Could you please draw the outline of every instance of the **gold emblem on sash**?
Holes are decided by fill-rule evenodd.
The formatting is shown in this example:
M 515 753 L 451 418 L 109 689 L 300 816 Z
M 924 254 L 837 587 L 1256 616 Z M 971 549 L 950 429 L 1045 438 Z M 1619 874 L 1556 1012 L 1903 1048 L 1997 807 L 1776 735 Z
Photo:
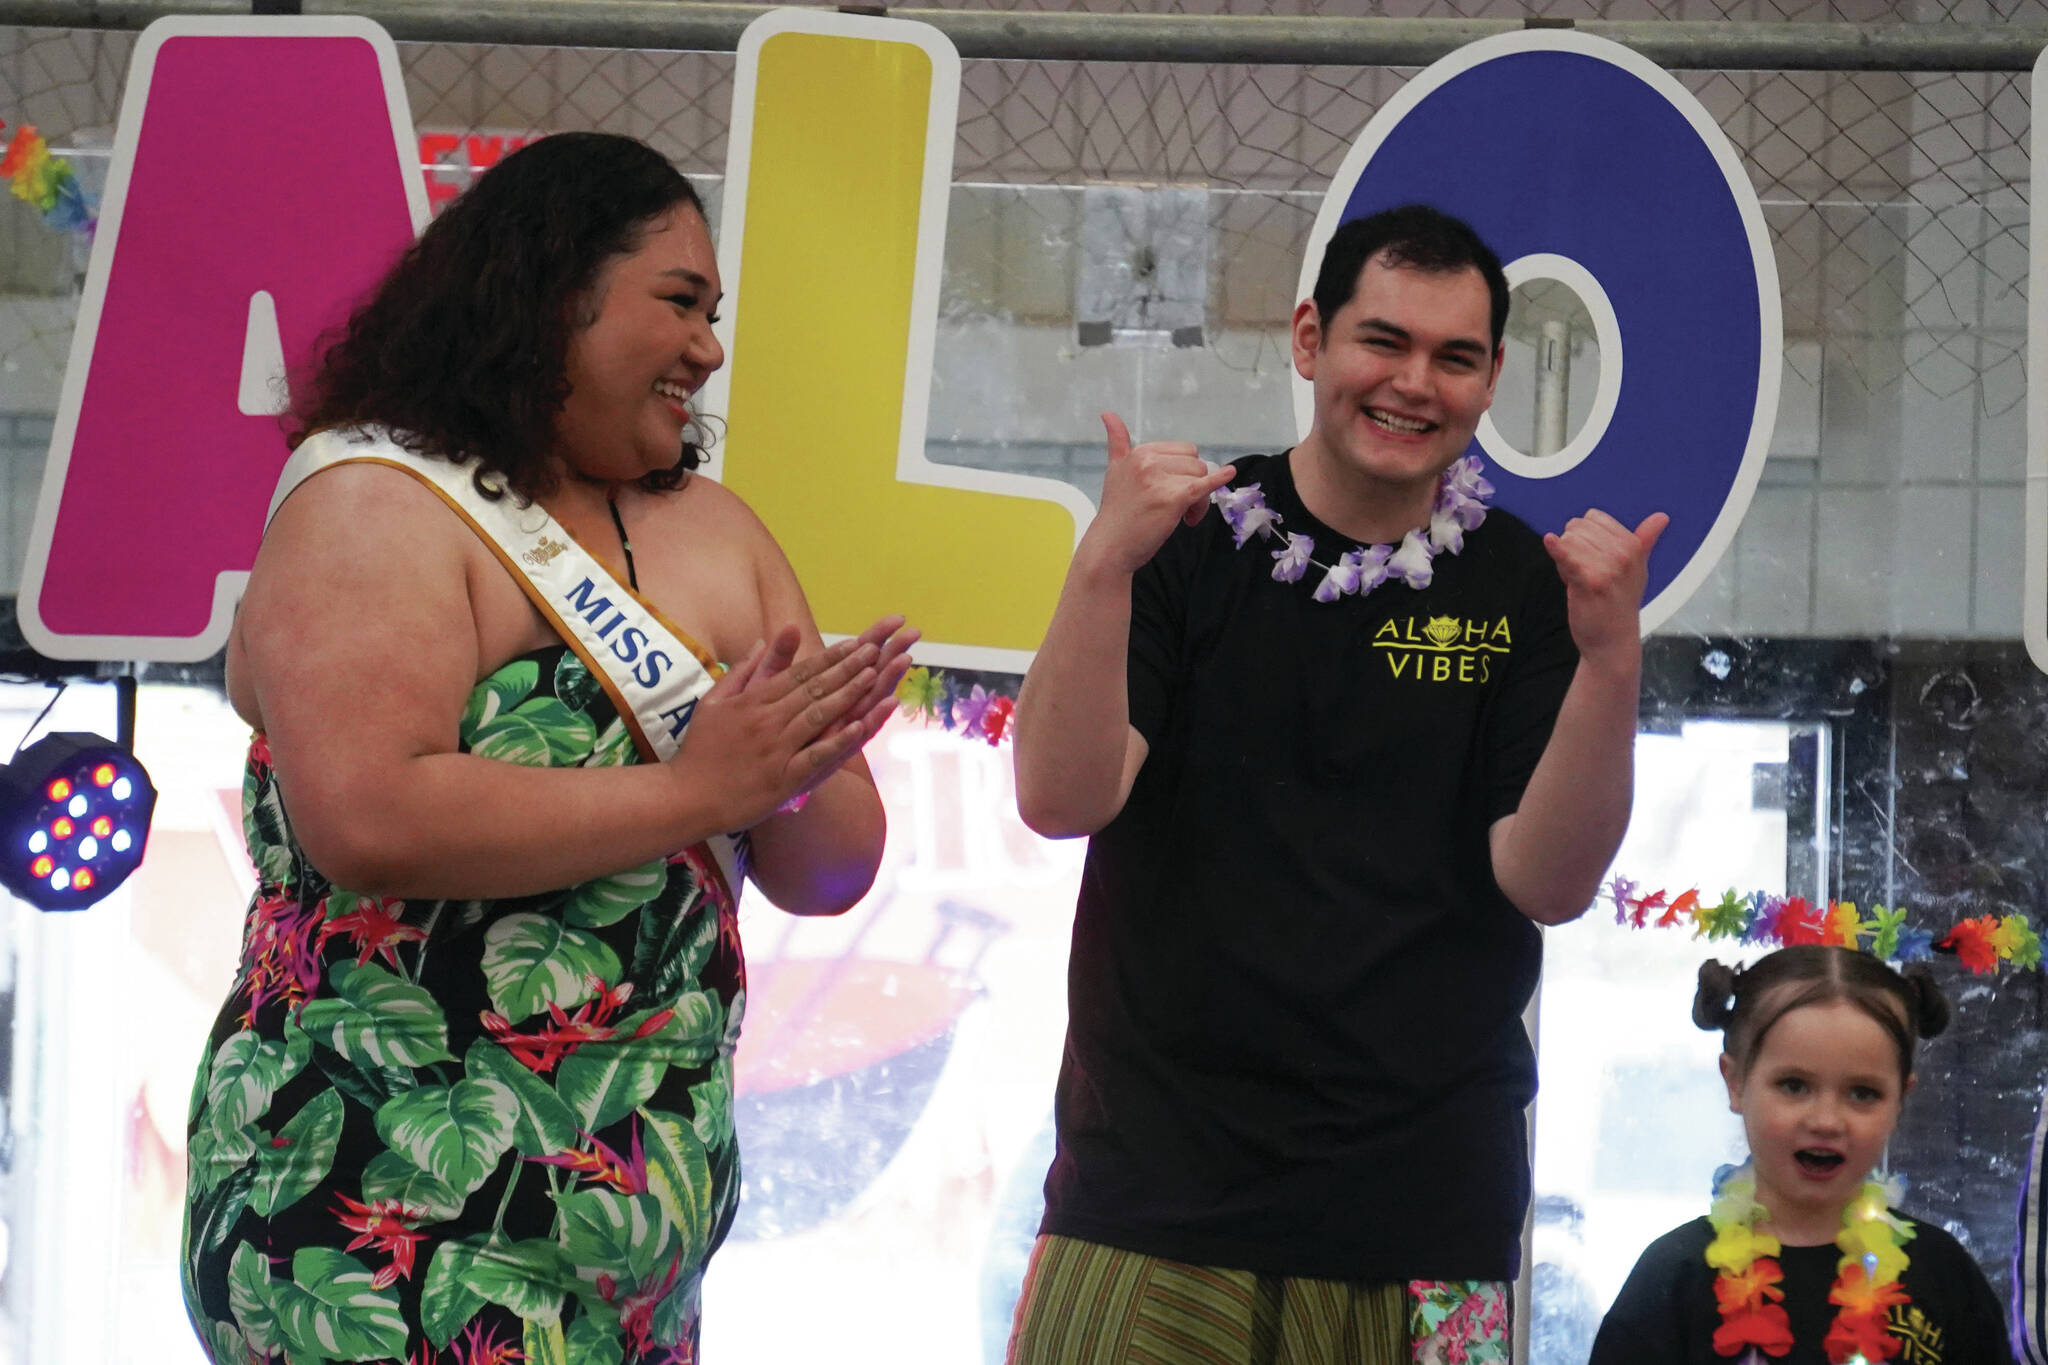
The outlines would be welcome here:
M 537 568 L 545 566 L 548 562 L 567 550 L 568 546 L 543 534 L 533 549 L 522 554 L 521 560 Z

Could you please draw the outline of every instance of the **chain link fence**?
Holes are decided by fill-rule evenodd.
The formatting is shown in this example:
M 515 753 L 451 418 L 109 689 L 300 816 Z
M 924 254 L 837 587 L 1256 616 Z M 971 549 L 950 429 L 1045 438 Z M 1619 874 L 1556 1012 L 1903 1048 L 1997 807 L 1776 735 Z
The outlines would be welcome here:
M 1736 145 L 1764 204 L 1783 284 L 1788 387 L 1871 398 L 1906 384 L 1940 402 L 1968 400 L 1975 422 L 2016 422 L 2024 381 L 2028 95 L 2020 73 L 1717 71 L 1679 74 Z M 1323 191 L 1356 133 L 1414 72 L 1391 68 L 971 60 L 965 61 L 954 174 L 962 186 L 1075 187 L 1104 181 L 1207 188 L 1211 214 L 1206 342 L 1233 369 L 1285 364 L 1284 333 L 1303 247 Z M 570 128 L 606 129 L 646 139 L 694 176 L 722 171 L 733 83 L 731 54 L 407 43 L 399 45 L 417 128 L 441 137 L 429 183 L 443 197 L 519 138 Z M 1411 3 L 1064 3 L 1030 0 L 1020 8 L 1409 17 L 1964 23 L 2048 18 L 2044 0 L 1972 0 L 1900 6 L 1817 0 L 1421 0 Z M 1044 322 L 1071 320 L 1079 196 L 1022 192 L 956 207 L 947 293 L 965 304 Z M 0 27 L 0 119 L 36 125 L 92 185 L 109 141 L 134 37 L 120 32 Z M 0 339 L 0 409 L 31 410 L 62 372 L 83 244 L 60 239 L 12 200 L 0 220 L 0 289 L 24 301 Z M 1018 272 L 1019 237 L 1065 267 Z

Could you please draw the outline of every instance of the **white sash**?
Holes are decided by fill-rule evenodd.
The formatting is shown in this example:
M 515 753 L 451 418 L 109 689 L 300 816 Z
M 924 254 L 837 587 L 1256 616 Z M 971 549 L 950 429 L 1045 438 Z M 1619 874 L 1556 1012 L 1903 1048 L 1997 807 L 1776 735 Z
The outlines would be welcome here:
M 714 682 L 711 657 L 623 585 L 536 503 L 523 505 L 509 492 L 494 500 L 475 489 L 473 466 L 416 454 L 393 441 L 382 428 L 367 427 L 321 431 L 303 440 L 283 468 L 264 525 L 302 481 L 321 470 L 349 462 L 379 463 L 401 469 L 433 490 L 474 529 L 609 694 L 643 761 L 666 761 L 677 753 L 695 707 Z M 721 835 L 704 841 L 733 896 L 744 873 L 743 836 Z

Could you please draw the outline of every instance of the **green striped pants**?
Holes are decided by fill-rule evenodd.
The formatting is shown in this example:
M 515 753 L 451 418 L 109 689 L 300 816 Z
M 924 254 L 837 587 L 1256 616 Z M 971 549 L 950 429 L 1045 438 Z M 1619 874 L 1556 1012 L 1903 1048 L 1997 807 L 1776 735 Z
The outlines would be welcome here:
M 1007 1357 L 1009 1365 L 1398 1365 L 1445 1356 L 1433 1349 L 1447 1327 L 1466 1349 L 1449 1357 L 1481 1362 L 1508 1360 L 1507 1286 L 1491 1282 L 1434 1285 L 1348 1282 L 1268 1275 L 1184 1264 L 1064 1237 L 1043 1235 L 1037 1241 L 1019 1300 Z

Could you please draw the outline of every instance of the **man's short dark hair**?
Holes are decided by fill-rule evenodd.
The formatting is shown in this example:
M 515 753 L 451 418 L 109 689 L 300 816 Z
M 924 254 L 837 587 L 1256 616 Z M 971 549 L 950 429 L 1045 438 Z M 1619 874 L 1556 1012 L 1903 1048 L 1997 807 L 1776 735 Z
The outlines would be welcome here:
M 1485 281 L 1490 295 L 1492 343 L 1496 353 L 1502 344 L 1509 306 L 1509 290 L 1499 258 L 1467 223 L 1426 204 L 1408 204 L 1340 224 L 1328 242 L 1312 296 L 1322 325 L 1327 328 L 1338 311 L 1352 298 L 1365 265 L 1378 257 L 1388 264 L 1437 274 L 1475 268 Z

